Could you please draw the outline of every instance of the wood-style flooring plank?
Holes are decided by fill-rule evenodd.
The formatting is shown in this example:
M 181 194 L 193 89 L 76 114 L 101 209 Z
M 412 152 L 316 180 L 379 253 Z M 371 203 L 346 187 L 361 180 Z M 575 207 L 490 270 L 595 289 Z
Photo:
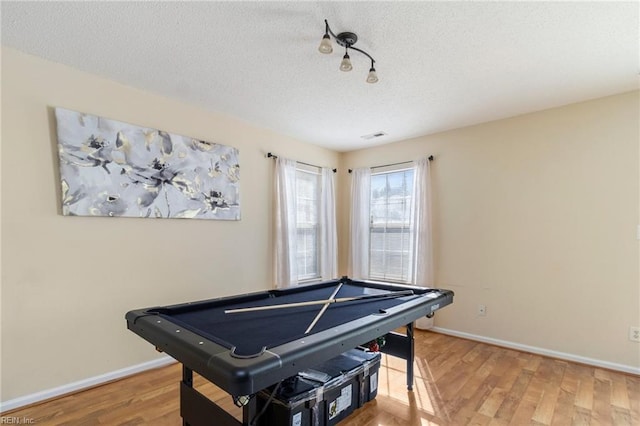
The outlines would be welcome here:
M 435 333 L 416 330 L 415 384 L 412 393 L 406 389 L 404 360 L 383 355 L 379 375 L 378 397 L 342 421 L 341 426 L 438 426 L 457 425 L 519 426 L 610 425 L 615 426 L 640 425 L 640 377 L 521 352 Z M 79 425 L 178 426 L 182 424 L 179 412 L 179 382 L 182 376 L 180 364 L 173 364 L 50 401 L 2 414 L 3 418 L 31 419 L 35 425 L 75 426 Z M 233 404 L 230 396 L 195 373 L 193 386 L 240 420 L 243 412 Z

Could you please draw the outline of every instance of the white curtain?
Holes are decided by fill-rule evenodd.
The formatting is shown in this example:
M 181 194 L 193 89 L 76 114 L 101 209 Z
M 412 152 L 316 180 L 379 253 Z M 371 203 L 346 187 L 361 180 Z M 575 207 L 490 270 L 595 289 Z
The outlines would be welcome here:
M 319 221 L 320 231 L 320 274 L 322 280 L 329 280 L 337 277 L 337 236 L 335 206 L 334 173 L 332 169 L 326 168 L 321 168 L 321 184 L 320 213 Z
M 367 278 L 369 274 L 369 237 L 370 215 L 370 197 L 371 171 L 368 167 L 367 168 L 354 169 L 352 173 L 351 200 L 352 200 L 350 217 L 351 229 L 350 271 L 350 275 L 354 278 L 359 279 Z
M 417 285 L 425 287 L 433 287 L 433 262 L 432 239 L 431 204 L 430 163 L 428 159 L 425 158 L 414 162 L 414 171 L 413 204 L 410 218 L 413 232 L 412 251 L 414 257 L 411 263 L 413 268 L 412 275 L 412 282 Z M 433 318 L 421 317 L 414 324 L 417 329 L 429 329 L 433 327 L 434 323 Z
M 287 287 L 297 284 L 297 230 L 296 226 L 297 218 L 296 203 L 297 199 L 296 188 L 296 161 L 290 160 L 280 157 L 276 158 L 275 174 L 275 224 L 274 273 L 275 285 L 279 288 Z
M 430 161 L 426 158 L 414 161 L 413 204 L 410 219 L 413 232 L 412 251 L 414 257 L 411 262 L 413 269 L 411 276 L 414 284 L 425 287 L 429 287 L 433 286 L 433 260 L 432 237 L 431 198 L 430 169 Z

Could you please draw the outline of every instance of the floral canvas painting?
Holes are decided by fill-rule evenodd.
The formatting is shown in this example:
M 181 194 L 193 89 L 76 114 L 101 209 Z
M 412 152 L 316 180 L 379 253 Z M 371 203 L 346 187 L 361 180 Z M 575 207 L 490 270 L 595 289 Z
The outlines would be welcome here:
M 63 214 L 73 216 L 110 216 L 152 218 L 187 218 L 233 220 L 240 220 L 239 173 L 239 154 L 237 148 L 215 143 L 60 108 L 55 108 L 56 113 Z

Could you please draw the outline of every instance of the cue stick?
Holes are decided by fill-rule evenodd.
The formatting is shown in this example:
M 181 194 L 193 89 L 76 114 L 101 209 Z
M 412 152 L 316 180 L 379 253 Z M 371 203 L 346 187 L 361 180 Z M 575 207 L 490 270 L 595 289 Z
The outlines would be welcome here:
M 332 299 L 298 302 L 274 305 L 252 307 L 244 308 L 231 309 L 223 311 L 227 314 L 277 309 L 299 307 L 322 304 L 341 303 L 360 300 L 375 299 L 393 298 L 415 294 L 412 290 L 402 291 L 392 292 L 383 294 L 369 295 Z
M 322 316 L 326 310 L 330 305 L 330 303 L 325 303 L 324 305 L 307 329 L 304 334 L 308 334 Z M 330 300 L 334 300 L 336 295 L 344 283 L 340 283 L 331 295 L 329 299 Z

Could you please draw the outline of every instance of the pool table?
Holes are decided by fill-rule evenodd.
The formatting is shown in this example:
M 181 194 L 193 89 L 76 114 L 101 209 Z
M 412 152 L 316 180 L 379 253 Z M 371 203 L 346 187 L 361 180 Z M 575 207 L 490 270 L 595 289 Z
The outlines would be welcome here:
M 291 376 L 351 349 L 385 335 L 386 343 L 381 351 L 407 360 L 407 385 L 410 390 L 413 382 L 413 321 L 424 316 L 430 316 L 437 310 L 453 302 L 453 291 L 369 281 L 361 281 L 343 278 L 320 283 L 174 305 L 134 310 L 126 314 L 127 328 L 183 364 L 183 377 L 181 388 L 181 413 L 185 425 L 207 425 L 213 417 L 216 425 L 231 425 L 248 424 L 255 415 L 255 399 L 252 395 Z M 244 419 L 242 424 L 192 387 L 193 370 L 231 395 L 238 405 L 243 405 Z M 406 334 L 391 332 L 406 325 Z

